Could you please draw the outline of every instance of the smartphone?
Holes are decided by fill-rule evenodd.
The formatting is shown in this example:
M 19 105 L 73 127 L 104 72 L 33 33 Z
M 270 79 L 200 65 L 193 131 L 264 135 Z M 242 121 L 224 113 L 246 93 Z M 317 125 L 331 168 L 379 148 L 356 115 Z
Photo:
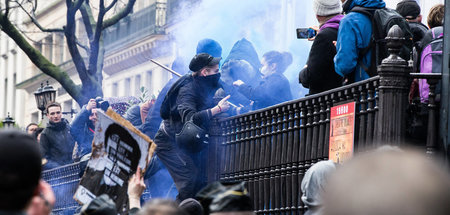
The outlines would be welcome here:
M 312 38 L 316 36 L 317 32 L 311 28 L 297 28 L 296 30 L 297 34 L 297 38 L 300 39 L 307 39 Z

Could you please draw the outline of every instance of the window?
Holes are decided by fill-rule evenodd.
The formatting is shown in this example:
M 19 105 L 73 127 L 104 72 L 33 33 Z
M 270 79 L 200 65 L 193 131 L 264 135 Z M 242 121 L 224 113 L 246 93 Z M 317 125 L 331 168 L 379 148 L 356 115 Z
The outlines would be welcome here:
M 135 78 L 135 90 L 134 92 L 136 96 L 140 96 L 140 89 L 142 85 L 141 84 L 141 75 L 136 75 Z
M 131 89 L 130 91 L 131 85 L 130 87 L 131 83 L 131 78 L 126 78 L 125 81 L 124 86 L 125 96 L 130 96 L 131 94 Z
M 62 33 L 59 33 L 55 34 L 55 62 L 53 62 L 57 65 L 61 65 L 60 64 L 64 63 L 64 36 Z
M 146 76 L 147 74 L 146 81 L 144 84 L 148 90 L 149 95 L 153 95 L 153 72 L 151 71 L 147 71 Z
M 46 37 L 44 41 L 44 53 L 43 53 L 46 58 L 51 62 L 53 62 L 53 39 L 51 34 L 50 36 Z
M 34 123 L 39 122 L 40 118 L 39 117 L 39 112 L 35 112 L 31 114 L 31 122 L 36 122 Z
M 112 96 L 118 96 L 118 83 L 116 82 L 117 83 L 113 83 L 112 88 Z
M 63 117 L 69 120 L 70 121 L 71 121 L 71 117 L 72 117 L 69 112 L 71 112 L 72 108 L 72 100 L 67 100 L 69 101 L 66 101 L 63 103 L 63 107 L 62 108 L 63 112 L 66 112 L 70 114 L 64 114 Z

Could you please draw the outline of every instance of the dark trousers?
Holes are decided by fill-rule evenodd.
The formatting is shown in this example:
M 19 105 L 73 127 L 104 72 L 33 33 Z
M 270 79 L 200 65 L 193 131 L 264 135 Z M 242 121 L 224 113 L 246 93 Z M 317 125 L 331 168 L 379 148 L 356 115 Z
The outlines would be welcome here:
M 196 193 L 206 185 L 206 182 L 202 178 L 204 170 L 201 169 L 200 160 L 200 153 L 190 153 L 179 148 L 176 143 L 174 137 L 169 136 L 161 127 L 155 135 L 154 141 L 157 146 L 156 153 L 158 157 L 165 166 L 173 179 L 179 193 L 177 197 L 177 201 L 180 202 L 188 198 L 194 198 Z

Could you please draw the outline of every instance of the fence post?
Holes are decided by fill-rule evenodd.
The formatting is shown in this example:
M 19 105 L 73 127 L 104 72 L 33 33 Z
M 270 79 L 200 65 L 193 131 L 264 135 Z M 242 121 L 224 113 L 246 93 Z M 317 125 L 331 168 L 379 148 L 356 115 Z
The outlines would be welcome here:
M 380 77 L 379 96 L 379 111 L 376 138 L 377 136 L 378 143 L 387 144 L 399 145 L 403 143 L 405 135 L 406 117 L 406 110 L 408 103 L 408 95 L 410 84 L 409 74 L 411 70 L 406 61 L 399 57 L 400 50 L 405 40 L 403 32 L 399 26 L 395 25 L 389 30 L 386 38 L 389 56 L 383 60 L 377 70 Z
M 207 159 L 206 157 L 207 163 L 207 172 L 206 176 L 207 178 L 207 182 L 210 183 L 219 180 L 220 175 L 220 165 L 223 158 L 223 152 L 222 154 L 223 149 L 221 144 L 223 143 L 223 138 L 222 133 L 223 131 L 220 123 L 217 119 L 213 119 L 211 123 L 209 138 L 209 143 L 208 148 L 206 153 Z

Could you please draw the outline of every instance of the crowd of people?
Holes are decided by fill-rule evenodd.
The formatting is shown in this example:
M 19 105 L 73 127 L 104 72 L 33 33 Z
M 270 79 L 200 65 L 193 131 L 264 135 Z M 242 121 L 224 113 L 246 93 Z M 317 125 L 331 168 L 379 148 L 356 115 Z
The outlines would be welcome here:
M 448 202 L 450 198 L 450 175 L 434 160 L 427 158 L 422 154 L 403 150 L 399 148 L 390 146 L 384 146 L 375 150 L 360 154 L 341 165 L 335 164 L 331 161 L 322 161 L 318 162 L 308 169 L 303 178 L 300 189 L 302 194 L 301 199 L 306 207 L 302 209 L 307 215 L 324 214 L 412 214 L 423 215 L 427 214 L 442 215 L 447 214 L 450 209 Z M 41 179 L 42 163 L 40 150 L 35 139 L 23 132 L 15 130 L 0 130 L 0 171 L 0 214 L 16 214 L 45 215 L 50 214 L 56 201 L 55 196 L 50 185 Z M 246 188 L 246 182 L 214 182 L 200 189 L 192 198 L 188 198 L 178 203 L 172 199 L 152 199 L 141 206 L 140 198 L 146 187 L 140 168 L 129 180 L 127 189 L 128 205 L 128 214 L 149 215 L 236 215 L 250 215 L 254 214 L 253 202 Z M 114 215 L 118 214 L 115 203 L 107 194 L 98 196 L 80 209 L 80 214 L 87 215 Z
M 224 196 L 218 194 L 213 198 L 203 196 L 204 202 L 199 201 L 202 191 L 208 189 L 243 189 L 232 193 L 244 193 L 243 185 L 224 185 L 216 184 L 214 188 L 208 187 L 202 177 L 204 162 L 202 152 L 208 142 L 209 126 L 213 118 L 230 116 L 264 108 L 291 100 L 292 95 L 288 80 L 283 74 L 292 63 L 293 58 L 290 53 L 273 50 L 263 54 L 261 59 L 250 41 L 242 39 L 235 43 L 226 59 L 222 61 L 222 48 L 218 42 L 212 39 L 205 39 L 198 42 L 196 53 L 187 66 L 178 56 L 173 63 L 171 68 L 184 76 L 171 79 L 164 87 L 157 98 L 129 108 L 124 118 L 152 139 L 157 146 L 155 154 L 151 161 L 144 177 L 139 169 L 130 179 L 128 190 L 130 213 L 153 214 L 163 209 L 171 212 L 158 214 L 182 214 L 221 213 L 225 211 L 216 208 L 238 208 L 251 214 L 252 207 L 245 204 L 248 195 L 242 194 L 238 202 L 245 203 L 235 207 L 222 206 L 221 201 L 213 199 Z M 313 41 L 307 63 L 299 73 L 299 82 L 309 90 L 309 94 L 317 94 L 347 84 L 367 79 L 376 74 L 373 69 L 379 64 L 375 53 L 373 16 L 378 10 L 386 7 L 384 0 L 314 0 L 313 8 L 320 27 L 312 27 L 318 34 L 309 40 Z M 92 98 L 84 105 L 71 123 L 62 117 L 61 105 L 55 102 L 48 104 L 45 111 L 48 122 L 46 128 L 41 128 L 35 123 L 29 124 L 26 128 L 27 135 L 16 132 L 0 132 L 0 147 L 6 147 L 0 153 L 10 153 L 8 157 L 12 157 L 17 149 L 18 156 L 32 156 L 33 160 L 33 170 L 39 173 L 37 177 L 29 177 L 29 181 L 14 181 L 21 176 L 14 173 L 0 172 L 7 180 L 1 183 L 1 188 L 11 193 L 15 193 L 16 185 L 9 187 L 9 183 L 30 183 L 24 193 L 17 196 L 23 203 L 13 208 L 4 207 L 0 210 L 39 210 L 45 207 L 50 207 L 55 201 L 48 184 L 40 180 L 40 170 L 47 170 L 90 158 L 97 119 L 98 100 Z M 428 57 L 428 52 L 436 53 L 440 49 L 442 58 L 442 44 L 437 42 L 443 35 L 444 5 L 437 5 L 431 9 L 427 19 L 428 27 L 422 24 L 422 17 L 419 5 L 413 0 L 404 0 L 397 4 L 396 10 L 408 24 L 407 28 L 412 36 L 411 50 L 408 55 L 415 72 L 434 73 L 438 56 Z M 330 162 L 319 162 L 317 168 L 313 166 L 305 176 L 306 181 L 302 182 L 303 200 L 313 214 L 317 211 L 322 211 L 321 205 L 327 202 L 333 210 L 342 210 L 342 214 L 350 214 L 329 199 L 322 200 L 319 194 L 325 189 L 327 175 L 339 170 Z M 178 193 L 176 201 L 164 200 L 151 201 L 140 210 L 140 197 L 145 187 L 142 179 L 150 177 L 160 169 L 167 169 L 175 183 Z M 421 103 L 426 103 L 428 98 L 428 85 L 424 80 L 414 80 L 411 86 L 411 98 L 420 98 Z M 96 212 L 96 208 L 114 205 L 107 196 L 100 196 L 89 204 L 85 205 L 84 210 Z M 13 171 L 2 164 L 14 162 L 6 160 L 0 163 L 7 171 Z M 4 144 L 15 141 L 14 147 L 9 148 Z M 15 171 L 23 174 L 19 163 Z M 330 193 L 338 193 L 339 189 L 330 189 Z M 438 182 L 448 189 L 448 183 Z M 348 170 L 348 176 L 357 170 Z M 20 151 L 21 147 L 29 147 L 29 149 Z M 325 213 L 332 214 L 328 209 L 324 208 Z M 348 197 L 354 193 L 348 192 Z

